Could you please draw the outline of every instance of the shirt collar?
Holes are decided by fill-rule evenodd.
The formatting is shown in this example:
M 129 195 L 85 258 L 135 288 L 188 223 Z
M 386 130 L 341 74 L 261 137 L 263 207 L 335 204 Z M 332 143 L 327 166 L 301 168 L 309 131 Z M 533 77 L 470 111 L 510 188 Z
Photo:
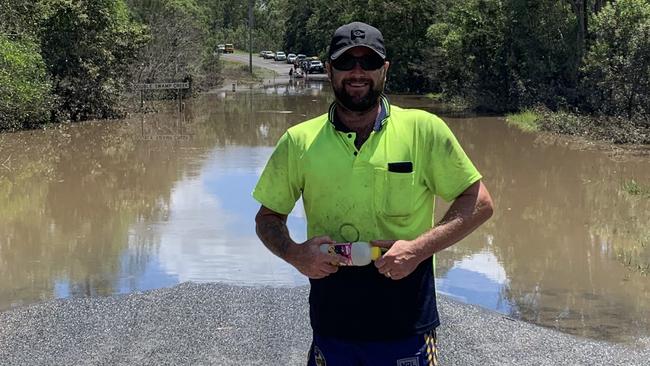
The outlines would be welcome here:
M 375 131 L 379 131 L 387 121 L 390 114 L 390 104 L 388 98 L 382 94 L 380 98 L 380 110 L 375 121 L 373 129 Z M 328 115 L 328 119 L 332 124 L 337 131 L 346 132 L 354 132 L 351 130 L 337 118 L 336 112 L 336 102 L 334 102 L 330 105 Z

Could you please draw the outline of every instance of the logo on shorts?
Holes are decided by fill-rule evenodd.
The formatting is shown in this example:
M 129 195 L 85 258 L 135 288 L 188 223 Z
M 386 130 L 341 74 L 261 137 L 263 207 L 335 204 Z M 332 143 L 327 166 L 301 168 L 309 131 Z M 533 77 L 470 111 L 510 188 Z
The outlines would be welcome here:
M 414 357 L 410 357 L 412 358 L 406 358 L 397 360 L 397 366 L 419 366 L 419 363 L 418 358 Z
M 326 366 L 326 363 L 325 358 L 323 354 L 320 349 L 316 346 L 314 346 L 314 357 L 316 366 Z

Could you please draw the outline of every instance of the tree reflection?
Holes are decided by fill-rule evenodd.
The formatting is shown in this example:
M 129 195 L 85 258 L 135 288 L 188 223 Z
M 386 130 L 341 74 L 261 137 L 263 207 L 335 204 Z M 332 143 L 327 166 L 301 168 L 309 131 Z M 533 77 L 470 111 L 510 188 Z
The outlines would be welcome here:
M 106 295 L 116 292 L 117 276 L 122 269 L 134 274 L 142 270 L 150 251 L 144 248 L 155 244 L 156 238 L 143 234 L 136 240 L 130 239 L 130 230 L 135 223 L 164 217 L 172 184 L 184 171 L 174 148 L 159 150 L 155 155 L 149 153 L 147 146 L 138 143 L 134 129 L 135 124 L 121 123 L 89 123 L 48 130 L 2 135 L 1 156 L 12 156 L 12 169 L 2 170 L 0 178 L 0 256 L 4 265 L 0 266 L 0 308 L 6 308 L 12 304 L 27 303 L 53 296 L 55 283 L 63 281 L 68 284 L 70 296 Z M 130 245 L 143 248 L 134 251 L 139 254 L 125 263 L 130 268 L 122 268 L 121 254 Z
M 0 309 L 56 296 L 86 296 L 105 295 L 137 289 L 137 280 L 151 260 L 160 239 L 152 226 L 168 219 L 171 190 L 180 179 L 198 175 L 209 151 L 228 145 L 253 146 L 272 146 L 290 125 L 324 112 L 328 103 L 323 97 L 313 102 L 313 96 L 301 94 L 301 89 L 293 87 L 296 94 L 281 98 L 262 89 L 208 96 L 186 102 L 186 109 L 179 114 L 175 103 L 160 103 L 154 107 L 160 113 L 140 115 L 120 122 L 93 122 L 74 125 L 64 125 L 51 129 L 0 135 L 0 197 Z

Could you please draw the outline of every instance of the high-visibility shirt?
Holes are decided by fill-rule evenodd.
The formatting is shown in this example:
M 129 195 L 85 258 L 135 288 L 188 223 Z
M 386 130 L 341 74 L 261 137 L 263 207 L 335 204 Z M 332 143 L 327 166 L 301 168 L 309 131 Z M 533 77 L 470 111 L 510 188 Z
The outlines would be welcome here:
M 413 240 L 433 226 L 434 197 L 439 196 L 448 201 L 453 200 L 481 177 L 446 124 L 438 117 L 422 110 L 401 108 L 391 104 L 382 96 L 380 117 L 369 137 L 358 150 L 354 143 L 356 134 L 335 123 L 335 103 L 328 113 L 291 127 L 279 140 L 253 192 L 253 197 L 265 207 L 282 214 L 289 214 L 297 200 L 302 196 L 306 216 L 308 237 L 328 235 L 337 242 L 401 239 Z M 364 267 L 343 267 L 336 273 L 320 280 L 311 280 L 310 315 L 313 329 L 320 334 L 359 339 L 386 339 L 426 332 L 439 324 L 435 300 L 432 260 L 425 260 L 410 276 L 398 281 L 388 280 L 371 264 Z M 346 311 L 355 314 L 354 320 L 340 318 Z

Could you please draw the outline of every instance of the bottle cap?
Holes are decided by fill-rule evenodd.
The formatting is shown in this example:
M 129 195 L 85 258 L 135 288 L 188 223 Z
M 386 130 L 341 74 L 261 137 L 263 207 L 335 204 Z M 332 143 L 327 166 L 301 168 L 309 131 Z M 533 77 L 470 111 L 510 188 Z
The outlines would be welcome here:
M 371 260 L 375 260 L 381 257 L 382 256 L 382 252 L 380 247 L 372 246 L 370 249 L 370 254 Z

